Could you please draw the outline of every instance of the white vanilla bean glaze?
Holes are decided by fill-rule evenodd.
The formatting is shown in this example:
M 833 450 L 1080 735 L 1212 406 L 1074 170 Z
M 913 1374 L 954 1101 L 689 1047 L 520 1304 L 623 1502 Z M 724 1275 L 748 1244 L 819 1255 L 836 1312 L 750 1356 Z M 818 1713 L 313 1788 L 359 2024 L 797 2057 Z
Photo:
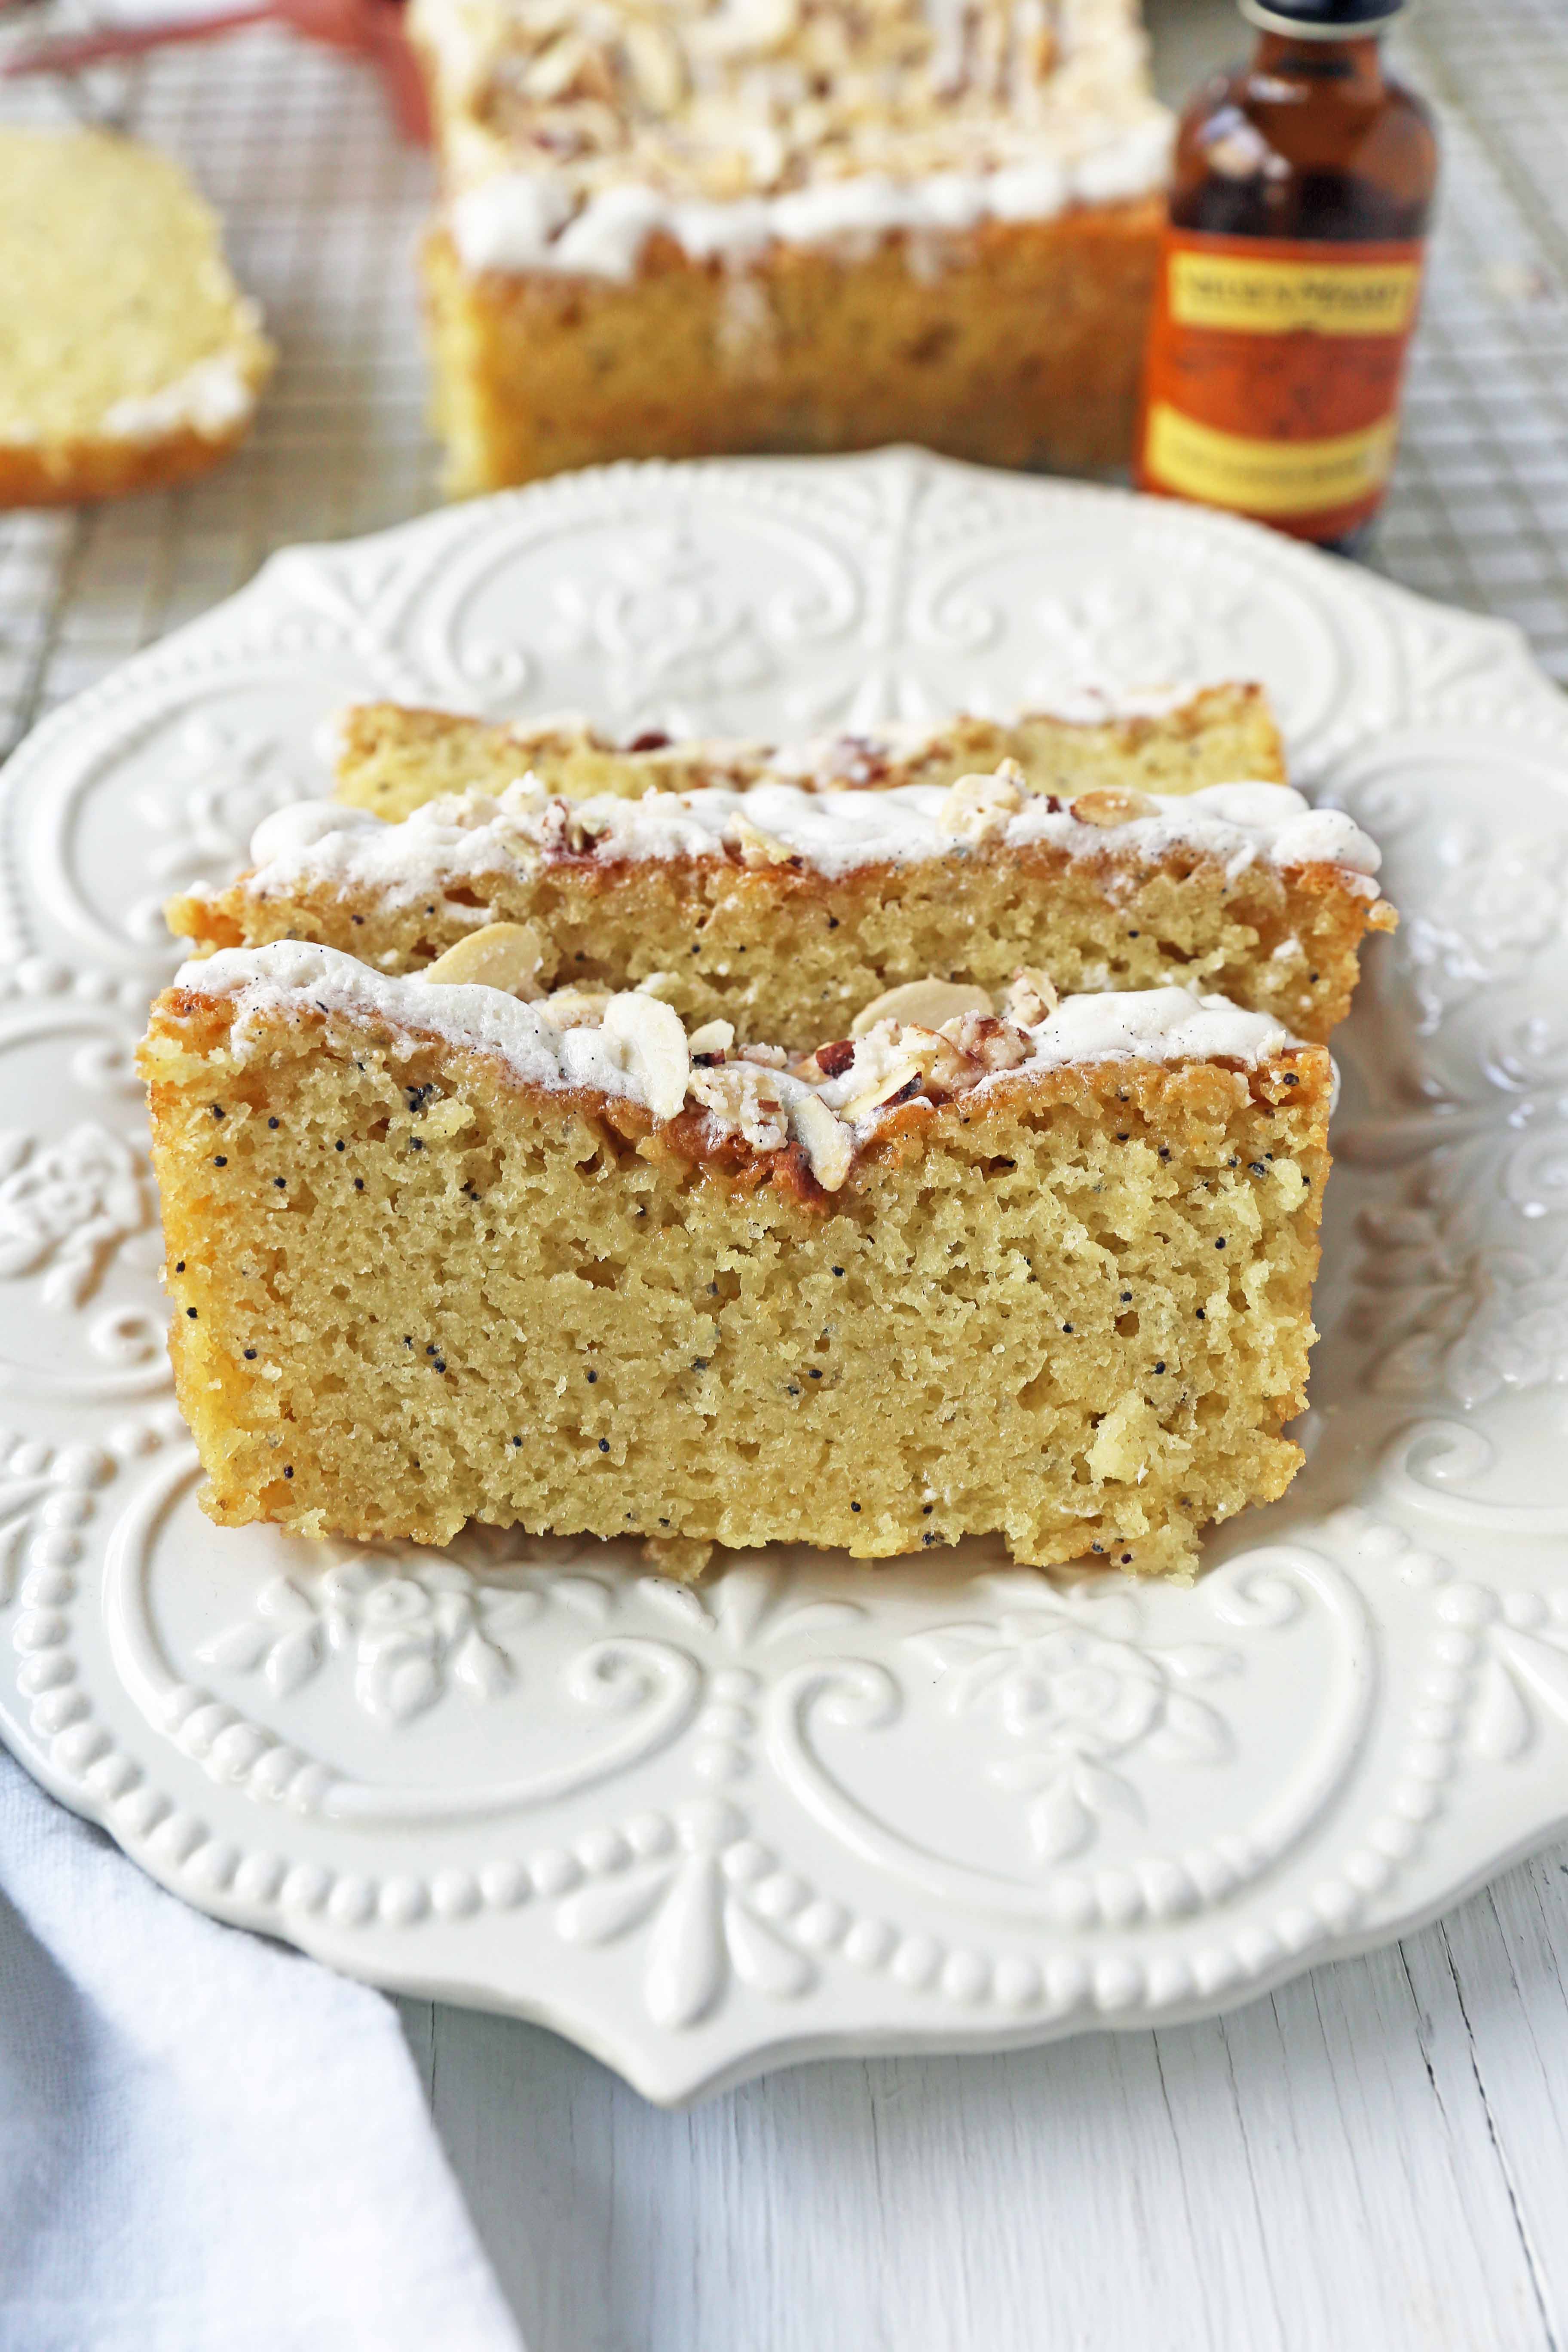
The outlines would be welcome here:
M 568 803 L 526 776 L 494 796 L 477 792 L 433 801 L 395 824 L 333 803 L 310 802 L 280 809 L 263 821 L 251 841 L 252 869 L 241 886 L 256 897 L 318 892 L 376 896 L 391 907 L 440 899 L 448 888 L 577 855 L 603 861 L 795 860 L 827 877 L 839 877 L 867 866 L 966 857 L 977 848 L 1047 846 L 1076 858 L 1106 857 L 1150 867 L 1177 851 L 1217 861 L 1232 880 L 1256 863 L 1289 869 L 1321 863 L 1336 866 L 1361 896 L 1376 897 L 1377 846 L 1344 813 L 1315 810 L 1294 789 L 1265 782 L 1214 785 L 1183 795 L 1134 795 L 1151 813 L 1114 825 L 1087 821 L 1049 794 L 1032 794 L 973 841 L 954 835 L 955 799 L 964 785 L 907 785 L 882 792 L 821 793 L 771 781 L 740 791 L 719 785 L 630 800 L 606 794 Z M 490 919 L 486 909 L 444 908 L 476 926 Z

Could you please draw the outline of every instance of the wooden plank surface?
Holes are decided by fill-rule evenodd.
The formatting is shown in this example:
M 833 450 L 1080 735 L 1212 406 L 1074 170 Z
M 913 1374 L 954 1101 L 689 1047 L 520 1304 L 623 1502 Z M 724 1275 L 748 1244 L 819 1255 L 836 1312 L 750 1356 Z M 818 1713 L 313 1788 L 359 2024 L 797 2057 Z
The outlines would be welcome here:
M 784 2073 L 683 2115 L 653 2110 L 602 2068 L 541 2030 L 422 2004 L 404 2004 L 442 2134 L 532 2352 L 1548 2352 L 1568 2340 L 1568 2252 L 1560 2221 L 1568 2184 L 1568 2016 L 1558 1959 L 1568 1948 L 1568 1857 L 1559 1852 L 1522 1869 L 1404 1947 L 1324 1969 L 1225 2019 L 1158 2034 L 1098 2035 L 1008 2057 L 834 2063 Z

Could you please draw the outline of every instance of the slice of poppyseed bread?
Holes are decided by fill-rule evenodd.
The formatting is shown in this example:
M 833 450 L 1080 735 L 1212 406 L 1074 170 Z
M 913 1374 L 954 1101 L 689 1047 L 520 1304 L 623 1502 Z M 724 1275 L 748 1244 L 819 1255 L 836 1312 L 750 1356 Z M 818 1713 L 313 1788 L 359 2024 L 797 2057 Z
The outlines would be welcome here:
M 269 1520 L 302 1535 L 447 1541 L 468 1518 L 535 1531 L 643 1536 L 695 1567 L 711 1547 L 795 1540 L 878 1559 L 994 1531 L 1026 1563 L 1098 1556 L 1152 1573 L 1190 1574 L 1201 1528 L 1284 1490 L 1302 1458 L 1282 1428 L 1303 1403 L 1326 1154 L 1331 1061 L 1266 1016 L 1176 988 L 1048 1002 L 1023 982 L 999 1017 L 968 1013 L 933 1027 L 891 1020 L 806 1058 L 689 1036 L 672 1008 L 643 993 L 525 1003 L 493 987 L 381 975 L 331 949 L 288 942 L 187 964 L 155 1005 L 144 1046 L 179 1395 L 207 1475 L 204 1507 L 222 1525 Z
M 1321 1043 L 1348 1011 L 1365 932 L 1393 928 L 1394 911 L 1377 890 L 1378 849 L 1343 813 L 1313 810 L 1293 789 L 1265 781 L 1215 785 L 1177 795 L 1092 785 L 1068 798 L 1032 789 L 1016 761 L 993 773 L 875 793 L 812 792 L 781 781 L 569 802 L 531 780 L 426 803 L 396 824 L 325 801 L 277 811 L 257 830 L 250 869 L 227 887 L 196 887 L 170 904 L 169 922 L 197 953 L 297 938 L 344 950 L 386 972 L 418 971 L 500 923 L 527 929 L 536 944 L 530 982 L 538 994 L 566 982 L 615 991 L 652 981 L 689 1023 L 721 1019 L 796 1051 L 872 1018 L 886 993 L 932 978 L 966 989 L 982 1010 L 1020 966 L 1045 971 L 1063 993 L 1181 983 L 1268 1013 Z

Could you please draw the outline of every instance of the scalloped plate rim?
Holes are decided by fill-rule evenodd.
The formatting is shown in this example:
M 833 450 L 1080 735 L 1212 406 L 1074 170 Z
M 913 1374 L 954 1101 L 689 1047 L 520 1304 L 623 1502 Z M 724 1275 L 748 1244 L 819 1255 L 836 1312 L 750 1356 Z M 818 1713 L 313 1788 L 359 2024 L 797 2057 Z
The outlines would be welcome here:
M 495 1969 L 474 1974 L 404 1966 L 390 1937 L 300 1918 L 279 1925 L 276 1906 L 207 1889 L 198 1902 L 210 1915 L 286 1939 L 344 1972 L 417 1998 L 444 1999 L 527 2018 L 563 2033 L 612 2066 L 650 2098 L 677 2105 L 726 2089 L 778 2066 L 837 2055 L 1022 2048 L 1091 2030 L 1130 2031 L 1213 2016 L 1263 1995 L 1321 1962 L 1375 1950 L 1438 1916 L 1504 1869 L 1554 1841 L 1568 1824 L 1568 1784 L 1560 1811 L 1513 1840 L 1498 1843 L 1409 1909 L 1393 1909 L 1362 1931 L 1335 1932 L 1208 1996 L 1031 2018 L 1004 2026 L 929 2011 L 930 2025 L 875 2033 L 860 2028 L 767 2032 L 759 2024 L 743 2045 L 711 2059 L 647 2023 L 621 2027 L 587 1991 L 578 2002 L 537 1988 L 503 1986 Z M 119 703 L 177 677 L 192 654 L 204 653 L 216 670 L 242 664 L 245 629 L 281 606 L 306 610 L 295 590 L 310 573 L 343 576 L 367 551 L 387 556 L 403 611 L 445 550 L 454 554 L 515 512 L 613 497 L 618 488 L 706 478 L 819 483 L 847 468 L 870 474 L 899 467 L 936 478 L 1016 481 L 906 449 L 853 457 L 615 466 L 433 513 L 359 539 L 311 542 L 275 551 L 236 594 L 130 658 L 39 723 L 6 764 L 3 835 L 11 855 L 25 787 Z M 1402 624 L 1442 629 L 1454 641 L 1473 643 L 1478 664 L 1508 670 L 1521 739 L 1536 741 L 1543 730 L 1568 745 L 1568 704 L 1534 662 L 1523 632 L 1511 623 L 1448 607 L 1365 572 L 1346 572 L 1355 593 L 1385 609 L 1395 638 Z M 1098 501 L 1113 501 L 1120 515 L 1146 507 L 1174 530 L 1185 520 L 1196 532 L 1308 577 L 1338 562 L 1227 516 L 1199 514 L 1099 485 L 1026 477 L 1029 485 L 1091 513 Z M 184 1901 L 198 1900 L 190 1884 L 113 1816 L 115 1812 L 0 1715 L 0 1729 L 29 1771 L 61 1801 L 103 1828 L 132 1859 Z M 1385 732 L 1455 727 L 1415 711 Z M 1474 723 L 1481 735 L 1509 724 L 1491 713 Z M 401 569 L 395 559 L 401 544 L 412 551 Z M 570 1979 L 570 1955 L 563 1956 L 560 1977 Z

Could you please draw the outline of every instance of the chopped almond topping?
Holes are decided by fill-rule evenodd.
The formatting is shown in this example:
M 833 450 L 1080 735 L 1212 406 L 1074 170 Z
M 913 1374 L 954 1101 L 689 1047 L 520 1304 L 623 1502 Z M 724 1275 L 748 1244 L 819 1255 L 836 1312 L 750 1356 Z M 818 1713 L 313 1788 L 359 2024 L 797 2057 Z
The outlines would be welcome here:
M 689 1094 L 716 1118 L 721 1126 L 739 1133 L 751 1149 L 762 1152 L 782 1150 L 788 1139 L 788 1127 L 776 1096 L 772 1089 L 769 1074 L 747 1063 L 732 1061 L 718 1066 L 693 1068 L 689 1082 Z
M 942 1033 L 960 1051 L 978 1063 L 986 1074 L 1015 1067 L 1029 1057 L 1029 1042 L 1014 1024 L 982 1014 L 969 1013 L 943 1025 Z
M 1058 993 L 1048 976 L 1037 969 L 1019 966 L 1016 969 L 1004 997 L 1003 1011 L 1005 1017 L 1021 1028 L 1035 1028 L 1059 1006 Z
M 790 1117 L 792 1130 L 803 1148 L 814 1176 L 826 1192 L 839 1190 L 847 1176 L 854 1157 L 854 1140 L 849 1129 L 818 1098 L 805 1095 L 792 1104 Z
M 994 774 L 972 774 L 960 777 L 951 786 L 935 819 L 938 832 L 973 846 L 1005 828 L 1009 818 L 1021 811 L 1030 794 L 1024 771 L 1016 760 L 1005 759 Z
M 795 854 L 783 841 L 764 832 L 748 818 L 743 815 L 736 817 L 727 828 L 727 837 L 739 853 L 742 865 L 753 868 L 790 864 Z
M 991 1013 L 994 1010 L 989 992 L 976 985 L 930 978 L 903 984 L 882 993 L 861 1010 L 851 1024 L 851 1037 L 861 1038 L 885 1019 L 935 1030 L 943 1024 L 967 1012 Z

